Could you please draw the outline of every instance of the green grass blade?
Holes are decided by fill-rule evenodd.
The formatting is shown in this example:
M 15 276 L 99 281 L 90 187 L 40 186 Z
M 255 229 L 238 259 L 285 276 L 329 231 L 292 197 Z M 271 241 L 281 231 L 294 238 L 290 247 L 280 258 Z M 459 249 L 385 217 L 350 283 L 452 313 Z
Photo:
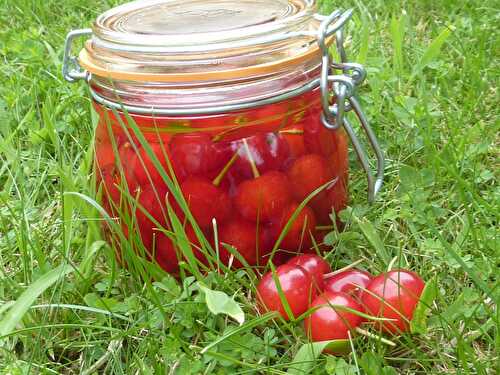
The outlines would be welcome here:
M 454 29 L 454 27 L 450 26 L 441 31 L 439 34 L 431 43 L 427 48 L 424 53 L 420 60 L 414 68 L 411 75 L 410 82 L 412 82 L 419 73 L 427 66 L 439 56 L 442 47 Z
M 68 265 L 62 265 L 54 269 L 53 269 L 42 276 L 30 285 L 21 295 L 14 304 L 8 311 L 0 323 L 0 336 L 4 336 L 10 334 L 15 328 L 38 297 L 55 283 L 63 278 L 74 270 L 74 268 Z
M 391 257 L 383 242 L 377 232 L 375 228 L 371 222 L 365 219 L 361 219 L 354 215 L 353 214 L 353 219 L 358 225 L 362 232 L 365 237 L 375 250 L 379 258 L 384 264 L 386 266 L 390 263 Z
M 404 69 L 403 46 L 404 39 L 406 30 L 406 17 L 404 16 L 397 18 L 393 16 L 390 25 L 390 30 L 393 46 L 393 59 L 394 73 L 400 76 L 403 75 Z

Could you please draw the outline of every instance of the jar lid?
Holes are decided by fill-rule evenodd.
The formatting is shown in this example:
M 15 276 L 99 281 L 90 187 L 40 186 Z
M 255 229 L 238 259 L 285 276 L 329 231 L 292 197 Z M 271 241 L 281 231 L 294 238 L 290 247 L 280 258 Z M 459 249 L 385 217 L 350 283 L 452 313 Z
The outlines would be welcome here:
M 79 55 L 80 65 L 90 72 L 98 76 L 115 79 L 146 82 L 198 82 L 245 79 L 292 69 L 314 61 L 317 66 L 321 60 L 316 35 L 320 23 L 315 15 L 316 0 L 139 0 L 113 8 L 98 17 L 93 26 L 93 35 Z

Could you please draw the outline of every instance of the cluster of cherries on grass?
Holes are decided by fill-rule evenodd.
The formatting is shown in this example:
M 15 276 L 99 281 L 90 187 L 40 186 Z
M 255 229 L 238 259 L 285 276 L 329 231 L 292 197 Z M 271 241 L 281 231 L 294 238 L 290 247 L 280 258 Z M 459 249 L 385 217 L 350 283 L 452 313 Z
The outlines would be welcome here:
M 127 185 L 129 195 L 137 200 L 133 212 L 143 244 L 162 268 L 171 273 L 177 273 L 180 254 L 174 241 L 158 228 L 170 228 L 166 202 L 170 204 L 177 216 L 186 223 L 185 230 L 188 239 L 194 246 L 194 253 L 200 261 L 206 264 L 205 256 L 195 249 L 200 245 L 194 230 L 185 219 L 185 214 L 172 195 L 149 153 L 153 152 L 167 174 L 172 170 L 191 213 L 206 237 L 213 242 L 213 219 L 216 219 L 221 261 L 227 265 L 232 258 L 232 267 L 242 267 L 242 263 L 228 251 L 225 245 L 233 246 L 250 266 L 265 265 L 278 237 L 299 206 L 311 193 L 326 184 L 325 188 L 302 208 L 293 221 L 273 258 L 274 264 L 283 264 L 292 255 L 308 251 L 322 242 L 322 227 L 331 225 L 330 215 L 333 209 L 337 212 L 344 208 L 347 202 L 348 161 L 346 134 L 342 131 L 333 132 L 324 128 L 314 111 L 283 127 L 283 110 L 270 105 L 266 114 L 257 114 L 256 118 L 278 118 L 274 122 L 215 134 L 201 128 L 191 133 L 173 135 L 165 133 L 159 138 L 157 133 L 146 134 L 150 151 L 131 135 L 125 136 L 119 128 L 113 130 L 116 146 L 111 144 L 105 122 L 99 123 L 96 158 L 100 175 L 99 183 L 103 181 L 106 209 L 117 217 L 122 216 L 124 196 L 123 182 Z M 200 127 L 211 128 L 207 119 L 200 121 Z M 113 156 L 115 146 L 119 159 Z M 128 227 L 122 230 L 128 235 Z M 221 119 L 212 120 L 221 123 Z
M 304 254 L 292 258 L 288 262 L 265 274 L 257 287 L 257 298 L 261 312 L 273 311 L 278 312 L 285 320 L 296 319 L 303 315 L 306 334 L 313 341 L 347 340 L 354 332 L 368 334 L 359 327 L 362 323 L 375 325 L 378 329 L 390 334 L 396 334 L 408 331 L 415 310 L 425 285 L 423 280 L 413 272 L 403 269 L 386 272 L 375 277 L 366 271 L 354 268 L 332 272 L 328 263 L 318 255 Z M 365 318 L 366 316 L 377 317 L 373 322 Z M 364 318 L 355 312 L 366 314 Z

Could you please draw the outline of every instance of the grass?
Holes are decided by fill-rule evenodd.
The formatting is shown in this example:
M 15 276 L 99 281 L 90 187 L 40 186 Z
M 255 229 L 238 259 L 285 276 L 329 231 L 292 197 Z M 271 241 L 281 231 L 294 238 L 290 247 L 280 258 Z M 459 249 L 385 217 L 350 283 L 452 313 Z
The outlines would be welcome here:
M 87 26 L 96 15 L 118 2 L 86 0 L 53 1 L 5 0 L 0 11 L 0 288 L 0 374 L 98 373 L 185 374 L 285 373 L 296 355 L 308 362 L 312 357 L 299 350 L 306 341 L 300 325 L 286 324 L 257 314 L 251 294 L 256 277 L 243 271 L 222 275 L 211 273 L 202 280 L 207 289 L 227 294 L 208 293 L 213 299 L 233 296 L 245 313 L 246 323 L 239 327 L 233 319 L 211 313 L 206 302 L 207 292 L 190 276 L 180 284 L 168 276 L 153 283 L 116 266 L 112 250 L 101 240 L 91 207 L 81 198 L 91 194 L 88 189 L 93 128 L 85 84 L 69 85 L 60 76 L 63 41 L 68 30 Z M 364 105 L 387 155 L 386 183 L 375 205 L 367 206 L 363 174 L 352 157 L 352 207 L 344 213 L 348 228 L 342 233 L 333 232 L 327 237 L 334 250 L 327 257 L 336 269 L 363 258 L 363 266 L 376 273 L 385 269 L 389 260 L 397 256 L 397 265 L 410 267 L 428 280 L 434 278 L 439 286 L 426 323 L 421 322 L 420 334 L 397 337 L 395 349 L 371 339 L 353 341 L 355 352 L 343 358 L 320 356 L 306 367 L 314 374 L 494 374 L 498 364 L 498 268 L 500 264 L 498 232 L 499 195 L 498 178 L 499 123 L 498 118 L 498 8 L 492 0 L 434 0 L 410 1 L 354 0 L 341 3 L 356 9 L 348 40 L 351 59 L 368 66 L 369 78 L 361 93 Z M 324 11 L 335 8 L 333 3 L 323 0 Z

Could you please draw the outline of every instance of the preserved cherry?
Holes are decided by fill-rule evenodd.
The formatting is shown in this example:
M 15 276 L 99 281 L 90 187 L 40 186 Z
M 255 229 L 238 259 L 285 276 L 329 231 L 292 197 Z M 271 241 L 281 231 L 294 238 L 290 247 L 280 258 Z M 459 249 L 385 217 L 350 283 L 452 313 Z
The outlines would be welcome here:
M 103 205 L 114 217 L 121 218 L 131 214 L 136 216 L 137 232 L 147 250 L 167 272 L 178 274 L 179 249 L 173 239 L 160 230 L 171 225 L 168 215 L 167 202 L 185 226 L 189 240 L 198 244 L 197 239 L 173 193 L 168 187 L 178 186 L 196 222 L 206 234 L 213 233 L 212 222 L 216 219 L 220 244 L 220 260 L 228 265 L 233 250 L 229 251 L 225 245 L 229 245 L 243 257 L 250 266 L 265 266 L 280 234 L 303 200 L 317 188 L 338 177 L 337 183 L 330 185 L 303 207 L 294 220 L 272 258 L 275 265 L 280 265 L 294 255 L 309 251 L 313 245 L 312 238 L 320 238 L 316 226 L 331 226 L 330 212 L 342 210 L 347 203 L 347 185 L 343 183 L 347 175 L 347 155 L 345 136 L 341 131 L 331 132 L 320 126 L 319 91 L 313 91 L 294 99 L 235 114 L 230 113 L 213 116 L 197 116 L 181 118 L 138 115 L 131 114 L 149 145 L 149 150 L 120 125 L 128 120 L 124 114 L 119 122 L 112 111 L 95 104 L 100 119 L 95 146 L 97 179 L 103 195 Z M 175 177 L 170 183 L 166 182 L 150 156 L 150 151 L 154 154 L 168 179 Z M 207 263 L 203 254 L 195 248 L 195 254 L 200 261 Z M 232 267 L 243 267 L 238 257 L 234 257 Z

